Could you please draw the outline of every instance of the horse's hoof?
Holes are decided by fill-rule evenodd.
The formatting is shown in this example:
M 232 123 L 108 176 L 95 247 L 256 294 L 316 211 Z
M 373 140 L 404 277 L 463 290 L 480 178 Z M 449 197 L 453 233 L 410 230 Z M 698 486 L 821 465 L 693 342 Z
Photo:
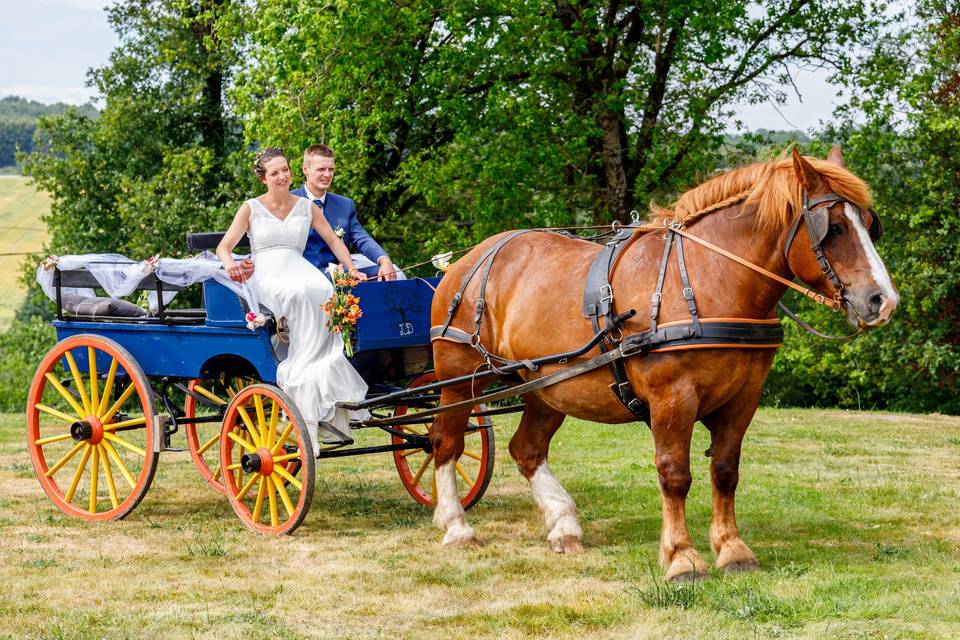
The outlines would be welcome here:
M 665 580 L 675 583 L 695 583 L 704 580 L 708 577 L 708 573 L 698 573 L 691 571 L 692 572 L 682 573 L 672 576 L 668 575 Z
M 708 567 L 696 551 L 692 549 L 687 550 L 676 554 L 665 575 L 665 579 L 669 581 L 694 581 L 705 578 L 708 574 Z
M 445 537 L 442 543 L 444 547 L 469 547 L 480 548 L 481 545 L 476 536 L 469 536 Z
M 553 540 L 549 540 L 550 547 L 555 553 L 574 554 L 582 553 L 584 549 L 582 539 L 573 535 L 565 535 Z
M 721 568 L 726 572 L 731 573 L 736 573 L 754 571 L 759 569 L 759 565 L 757 561 L 744 560 L 731 563 Z

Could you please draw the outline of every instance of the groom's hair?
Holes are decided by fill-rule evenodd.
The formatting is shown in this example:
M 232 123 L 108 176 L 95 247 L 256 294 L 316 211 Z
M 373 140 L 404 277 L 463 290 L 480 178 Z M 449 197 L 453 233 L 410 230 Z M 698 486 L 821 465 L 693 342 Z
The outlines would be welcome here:
M 315 156 L 333 158 L 335 157 L 333 150 L 328 146 L 324 144 L 314 144 L 306 148 L 304 152 L 304 162 L 308 161 L 310 157 Z

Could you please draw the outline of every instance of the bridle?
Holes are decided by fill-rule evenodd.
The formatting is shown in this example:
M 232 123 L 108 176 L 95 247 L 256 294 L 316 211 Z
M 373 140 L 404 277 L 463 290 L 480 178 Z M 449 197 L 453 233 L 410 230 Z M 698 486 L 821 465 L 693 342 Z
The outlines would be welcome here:
M 832 301 L 827 305 L 839 312 L 845 302 L 843 295 L 843 284 L 823 251 L 822 244 L 829 230 L 829 210 L 834 204 L 841 203 L 848 204 L 857 211 L 862 222 L 866 224 L 862 208 L 841 195 L 832 192 L 810 199 L 805 190 L 802 195 L 803 210 L 795 219 L 787 234 L 783 247 L 784 258 L 789 261 L 789 252 L 801 223 L 805 223 L 811 245 L 811 249 L 821 271 L 834 290 Z M 882 224 L 879 217 L 872 209 L 868 209 L 872 219 L 868 232 L 872 242 L 879 240 L 882 235 Z

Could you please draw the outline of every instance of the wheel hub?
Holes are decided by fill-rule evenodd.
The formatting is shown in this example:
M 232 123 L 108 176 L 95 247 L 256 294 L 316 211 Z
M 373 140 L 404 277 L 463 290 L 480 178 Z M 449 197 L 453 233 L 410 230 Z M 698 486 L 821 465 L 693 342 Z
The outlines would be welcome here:
M 98 418 L 94 416 L 88 416 L 82 420 L 77 421 L 71 424 L 70 432 L 72 439 L 76 442 L 86 441 L 94 445 L 99 443 L 103 438 L 104 430 L 102 424 Z
M 258 473 L 264 476 L 268 476 L 272 473 L 274 464 L 272 455 L 269 449 L 262 448 L 253 453 L 246 453 L 241 457 L 240 464 L 243 471 L 249 474 Z

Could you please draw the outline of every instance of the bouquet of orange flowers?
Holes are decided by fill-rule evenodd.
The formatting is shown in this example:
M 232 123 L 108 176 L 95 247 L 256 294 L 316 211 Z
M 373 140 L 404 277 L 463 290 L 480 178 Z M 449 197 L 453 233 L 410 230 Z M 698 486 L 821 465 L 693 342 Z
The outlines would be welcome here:
M 352 294 L 352 289 L 358 284 L 358 280 L 352 277 L 342 269 L 341 265 L 334 265 L 329 270 L 334 284 L 334 292 L 330 299 L 323 305 L 324 312 L 328 315 L 327 326 L 333 333 L 342 334 L 345 352 L 348 358 L 353 356 L 353 348 L 352 339 L 356 329 L 356 323 L 363 314 L 359 306 L 360 298 Z

